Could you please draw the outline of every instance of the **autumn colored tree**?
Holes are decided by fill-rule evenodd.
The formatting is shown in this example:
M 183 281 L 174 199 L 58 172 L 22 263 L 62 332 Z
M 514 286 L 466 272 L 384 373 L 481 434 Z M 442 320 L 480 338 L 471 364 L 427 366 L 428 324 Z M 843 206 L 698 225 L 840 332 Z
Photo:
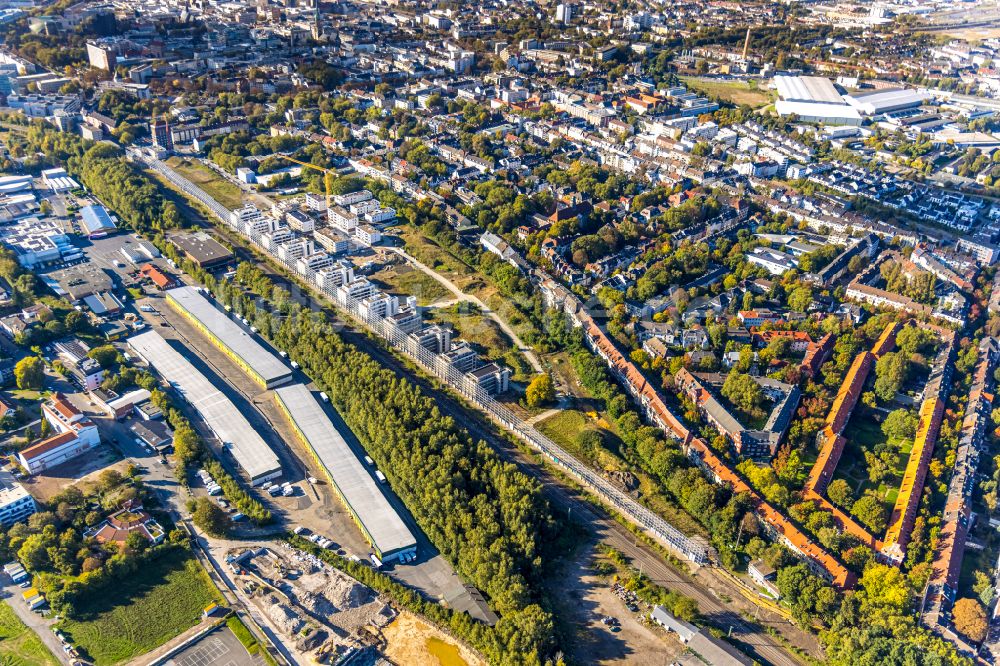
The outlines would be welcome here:
M 44 366 L 42 360 L 35 356 L 26 356 L 19 361 L 15 366 L 14 373 L 16 384 L 19 389 L 32 389 L 37 390 L 42 388 L 44 381 Z
M 953 611 L 953 622 L 956 630 L 971 640 L 978 643 L 986 638 L 988 629 L 986 614 L 981 604 L 974 598 L 963 598 L 956 602 Z
M 555 398 L 555 390 L 551 375 L 544 373 L 535 377 L 528 386 L 525 393 L 526 401 L 529 407 L 536 407 L 551 403 Z

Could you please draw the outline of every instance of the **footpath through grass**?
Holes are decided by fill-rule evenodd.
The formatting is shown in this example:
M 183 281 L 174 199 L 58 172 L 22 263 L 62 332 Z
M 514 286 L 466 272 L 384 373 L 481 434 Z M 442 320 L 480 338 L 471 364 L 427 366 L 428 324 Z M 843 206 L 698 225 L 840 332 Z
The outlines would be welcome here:
M 6 602 L 1 602 L 0 607 L 0 663 L 4 666 L 58 666 L 59 662 L 48 649 L 37 634 L 31 630 L 18 618 L 13 610 Z
M 150 651 L 198 623 L 204 608 L 214 601 L 222 603 L 222 598 L 190 551 L 178 550 L 164 554 L 133 575 L 115 584 L 113 588 L 96 592 L 75 605 L 74 619 L 62 620 L 59 628 L 99 666 L 122 663 Z

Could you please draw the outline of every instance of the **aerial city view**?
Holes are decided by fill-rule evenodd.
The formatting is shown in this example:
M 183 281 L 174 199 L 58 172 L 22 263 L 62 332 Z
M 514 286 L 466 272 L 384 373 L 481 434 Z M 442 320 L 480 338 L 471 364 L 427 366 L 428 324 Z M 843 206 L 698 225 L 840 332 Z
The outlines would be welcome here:
M 0 0 L 0 663 L 4 666 L 488 666 L 819 666 L 970 666 L 1000 663 L 1000 314 L 1000 0 L 694 0 Z

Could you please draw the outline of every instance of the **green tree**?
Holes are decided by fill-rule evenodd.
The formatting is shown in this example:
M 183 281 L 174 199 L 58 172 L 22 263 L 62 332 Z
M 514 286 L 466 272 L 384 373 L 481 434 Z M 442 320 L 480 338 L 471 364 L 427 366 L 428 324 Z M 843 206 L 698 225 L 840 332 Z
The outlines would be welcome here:
M 530 383 L 527 388 L 525 393 L 526 401 L 529 407 L 537 407 L 549 404 L 555 399 L 555 391 L 554 384 L 551 377 L 547 372 L 536 376 Z
M 884 402 L 892 400 L 899 391 L 906 379 L 909 367 L 909 361 L 907 356 L 900 352 L 890 352 L 882 356 L 876 363 L 876 380 L 873 388 L 876 396 Z
M 762 413 L 761 405 L 764 399 L 763 391 L 757 383 L 751 376 L 734 371 L 727 376 L 721 391 L 722 395 L 743 412 L 758 418 Z
M 834 504 L 844 507 L 848 506 L 853 497 L 853 492 L 849 484 L 844 479 L 835 479 L 829 483 L 827 490 L 827 495 Z
M 228 517 L 217 504 L 208 498 L 202 497 L 194 501 L 194 505 L 191 511 L 194 523 L 200 529 L 209 535 L 218 537 L 226 535 L 228 531 L 229 521 Z
M 915 436 L 918 423 L 916 416 L 903 409 L 896 409 L 887 416 L 881 426 L 882 432 L 891 439 L 902 440 L 912 440 Z
M 88 353 L 88 356 L 96 361 L 103 369 L 110 369 L 117 363 L 119 356 L 118 351 L 111 345 L 102 345 L 91 349 Z
M 803 286 L 795 289 L 788 297 L 788 306 L 794 311 L 803 313 L 807 311 L 812 301 L 813 296 L 811 288 Z
M 28 536 L 18 550 L 18 559 L 29 571 L 36 572 L 45 568 L 50 562 L 46 540 L 43 534 L 33 534 Z
M 870 495 L 865 495 L 856 501 L 852 508 L 852 512 L 855 517 L 874 532 L 879 533 L 885 529 L 886 525 L 886 511 L 882 502 L 877 498 Z
M 36 356 L 26 356 L 15 365 L 14 374 L 17 387 L 23 390 L 39 390 L 43 387 L 44 381 L 44 365 L 41 359 Z

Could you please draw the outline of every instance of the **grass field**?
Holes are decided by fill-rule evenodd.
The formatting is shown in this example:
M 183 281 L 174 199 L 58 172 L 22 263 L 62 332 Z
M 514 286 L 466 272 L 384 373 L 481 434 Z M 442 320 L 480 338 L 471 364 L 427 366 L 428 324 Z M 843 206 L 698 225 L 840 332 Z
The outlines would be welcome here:
M 501 360 L 511 369 L 513 381 L 524 381 L 530 379 L 532 372 L 530 366 L 496 322 L 482 315 L 476 307 L 466 303 L 459 303 L 445 308 L 437 308 L 427 311 L 427 318 L 437 322 L 450 324 L 454 333 L 454 338 L 460 338 L 481 349 L 485 356 L 492 360 Z
M 738 81 L 725 81 L 708 78 L 692 77 L 680 77 L 687 87 L 713 98 L 737 105 L 747 105 L 755 109 L 768 105 L 771 101 L 771 96 L 765 91 L 752 88 L 746 82 Z
M 419 270 L 406 266 L 396 266 L 386 268 L 372 275 L 373 279 L 385 287 L 390 293 L 407 296 L 411 295 L 416 296 L 418 305 L 425 306 L 437 301 L 446 299 L 452 295 L 438 281 Z
M 593 412 L 587 413 L 577 409 L 565 409 L 537 423 L 536 428 L 569 452 L 578 457 L 589 460 L 601 469 L 621 469 L 625 466 L 617 454 L 620 443 L 613 425 L 599 414 Z M 604 438 L 604 448 L 596 451 L 584 449 L 579 442 L 580 433 L 591 431 L 599 433 Z
M 496 293 L 496 289 L 474 270 L 459 259 L 409 225 L 398 225 L 394 230 L 404 242 L 406 251 L 423 264 L 433 269 L 447 278 L 465 293 L 476 295 L 486 304 L 489 297 Z
M 394 229 L 405 242 L 406 250 L 419 261 L 448 279 L 463 292 L 477 297 L 511 327 L 522 340 L 530 339 L 535 333 L 533 326 L 511 301 L 508 297 L 502 294 L 482 276 L 449 252 L 408 225 L 402 225 Z M 526 373 L 530 375 L 530 367 L 521 354 L 515 352 L 509 355 L 513 360 L 509 364 L 515 371 L 523 367 Z M 524 376 L 515 373 L 515 380 L 520 381 Z
M 195 558 L 187 551 L 178 550 L 163 555 L 149 563 L 139 572 L 117 583 L 112 592 L 102 591 L 86 597 L 76 604 L 74 619 L 63 620 L 58 627 L 99 666 L 122 663 L 156 648 L 199 622 L 203 609 L 213 601 L 222 602 L 221 597 Z
M 38 636 L 25 625 L 21 621 L 7 603 L 0 603 L 0 663 L 4 666 L 58 666 L 59 662 L 42 642 Z
M 197 185 L 224 206 L 231 209 L 242 207 L 243 193 L 239 187 L 228 181 L 208 167 L 194 160 L 189 160 L 174 156 L 168 159 L 166 163 L 175 170 L 193 183 Z

